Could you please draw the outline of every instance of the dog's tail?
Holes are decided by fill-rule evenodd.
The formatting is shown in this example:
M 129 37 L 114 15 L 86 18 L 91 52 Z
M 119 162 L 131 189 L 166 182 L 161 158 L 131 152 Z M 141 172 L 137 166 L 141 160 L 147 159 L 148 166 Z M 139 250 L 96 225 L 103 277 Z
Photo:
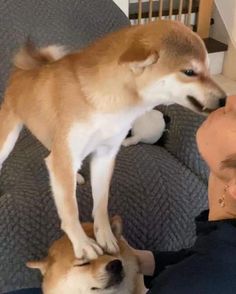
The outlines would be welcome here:
M 39 67 L 45 64 L 53 62 L 60 59 L 67 54 L 66 50 L 63 46 L 53 45 L 44 48 L 38 49 L 36 48 L 32 42 L 28 40 L 26 43 L 19 51 L 15 56 L 13 60 L 13 64 L 18 68 L 24 70 L 31 70 Z

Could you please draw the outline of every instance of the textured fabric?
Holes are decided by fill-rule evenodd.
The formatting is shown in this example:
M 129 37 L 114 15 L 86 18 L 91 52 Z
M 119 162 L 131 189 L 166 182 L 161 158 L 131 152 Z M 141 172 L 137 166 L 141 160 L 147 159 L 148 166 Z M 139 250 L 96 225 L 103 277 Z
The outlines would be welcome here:
M 11 292 L 5 293 L 6 294 L 42 294 L 42 293 L 41 289 L 35 288 L 31 288 L 29 289 L 24 289 Z
M 194 218 L 206 205 L 206 185 L 207 169 L 200 159 L 196 149 L 195 138 L 195 131 L 201 121 L 200 117 L 179 107 L 174 106 L 164 110 L 171 117 L 170 130 L 166 137 L 164 148 L 159 146 L 141 145 L 122 149 L 118 156 L 111 188 L 111 196 L 109 204 L 110 215 L 119 214 L 124 218 L 125 235 L 132 245 L 153 250 L 176 250 L 184 246 L 188 246 L 194 242 Z M 25 130 L 21 135 L 12 153 L 3 166 L 0 178 L 0 293 L 21 288 L 36 287 L 40 285 L 40 274 L 36 271 L 30 270 L 25 267 L 25 262 L 31 259 L 36 259 L 45 255 L 50 243 L 61 234 L 59 222 L 49 186 L 48 174 L 43 160 L 47 153 L 40 143 Z M 96 38 L 108 32 L 128 24 L 128 21 L 111 0 L 46 0 L 42 1 L 34 0 L 0 0 L 0 93 L 2 93 L 9 70 L 10 58 L 15 50 L 25 39 L 29 35 L 38 44 L 44 45 L 54 43 L 64 44 L 72 48 L 81 48 Z M 84 163 L 82 171 L 87 181 L 85 185 L 78 187 L 77 192 L 80 208 L 81 220 L 90 220 L 92 205 L 91 190 L 89 179 L 88 161 Z
M 9 72 L 11 64 L 11 57 L 15 52 L 25 41 L 29 36 L 38 46 L 43 46 L 51 44 L 58 44 L 65 45 L 70 49 L 78 49 L 84 47 L 96 38 L 103 36 L 104 34 L 118 29 L 121 27 L 129 25 L 128 19 L 111 0 L 22 0 L 18 1 L 14 0 L 0 0 L 0 101 L 4 91 L 5 85 Z
M 196 139 L 195 135 L 198 128 L 205 118 L 190 111 L 179 106 L 175 105 L 176 106 L 164 107 L 159 108 L 168 116 L 172 118 L 169 124 L 169 130 L 166 134 L 164 140 L 165 142 L 164 147 L 173 155 L 180 161 L 187 166 L 187 167 L 207 184 L 208 174 L 208 169 L 205 163 L 201 158 L 197 150 Z

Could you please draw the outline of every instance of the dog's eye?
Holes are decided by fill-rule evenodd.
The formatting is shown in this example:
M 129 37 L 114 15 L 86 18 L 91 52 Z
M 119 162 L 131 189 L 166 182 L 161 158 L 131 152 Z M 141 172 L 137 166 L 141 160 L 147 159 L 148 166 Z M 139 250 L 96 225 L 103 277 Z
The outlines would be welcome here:
M 85 262 L 87 263 L 79 264 L 75 264 L 74 267 L 81 267 L 90 265 L 90 262 Z
M 186 69 L 188 70 L 182 70 L 182 73 L 186 74 L 185 75 L 190 77 L 197 76 L 197 74 L 194 70 L 190 69 Z

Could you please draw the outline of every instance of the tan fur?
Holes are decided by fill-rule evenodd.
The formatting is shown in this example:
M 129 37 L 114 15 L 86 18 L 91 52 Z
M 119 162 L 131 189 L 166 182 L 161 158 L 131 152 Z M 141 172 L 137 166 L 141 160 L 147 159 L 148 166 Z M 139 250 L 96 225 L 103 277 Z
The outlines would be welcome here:
M 144 294 L 145 290 L 142 276 L 139 272 L 138 260 L 126 243 L 121 237 L 121 228 L 116 229 L 115 236 L 117 237 L 120 250 L 120 254 L 110 255 L 104 254 L 88 264 L 81 266 L 77 266 L 77 261 L 74 253 L 72 244 L 66 235 L 65 235 L 53 243 L 49 250 L 47 258 L 37 261 L 32 261 L 27 263 L 28 267 L 40 270 L 43 275 L 43 284 L 42 286 L 44 294 L 68 294 L 66 293 L 75 294 L 79 293 L 84 294 L 89 294 L 91 288 L 95 286 L 100 287 L 99 293 L 103 294 L 107 293 L 134 294 Z M 118 259 L 122 261 L 125 276 L 123 281 L 114 286 L 109 289 L 105 289 L 109 279 L 109 273 L 106 272 L 105 268 L 108 263 Z M 92 223 L 87 223 L 82 226 L 86 233 L 90 238 L 94 238 L 93 227 Z M 116 226 L 120 226 L 119 219 L 114 218 L 112 222 L 114 227 L 116 221 Z M 83 287 L 79 284 L 83 281 Z
M 0 115 L 0 167 L 12 149 L 22 124 L 26 125 L 29 129 L 51 152 L 46 161 L 56 205 L 62 223 L 62 227 L 71 240 L 77 257 L 84 261 L 94 259 L 102 253 L 101 248 L 112 253 L 117 252 L 118 248 L 109 225 L 107 210 L 109 187 L 116 155 L 122 142 L 135 119 L 158 104 L 167 104 L 178 103 L 196 111 L 216 109 L 224 93 L 211 79 L 208 72 L 206 49 L 201 39 L 182 24 L 170 21 L 160 21 L 141 26 L 129 27 L 108 35 L 80 51 L 62 56 L 54 49 L 54 54 L 47 50 L 39 51 L 28 45 L 17 54 L 15 60 L 15 68 L 10 77 Z M 85 156 L 92 154 L 91 170 L 94 205 L 93 213 L 95 222 L 95 233 L 98 244 L 93 244 L 87 237 L 78 221 L 79 216 L 76 198 L 76 172 L 80 169 Z M 181 71 L 191 68 L 197 73 L 198 77 L 187 77 Z M 199 107 L 194 106 L 187 96 L 195 96 Z M 7 124 L 1 123 L 7 120 Z

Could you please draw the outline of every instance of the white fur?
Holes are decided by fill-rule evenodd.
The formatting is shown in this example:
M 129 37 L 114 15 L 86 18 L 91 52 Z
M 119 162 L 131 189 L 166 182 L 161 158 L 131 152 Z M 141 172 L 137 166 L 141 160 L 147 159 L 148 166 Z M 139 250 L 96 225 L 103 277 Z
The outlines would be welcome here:
M 68 145 L 72 159 L 74 173 L 79 170 L 85 157 L 92 153 L 91 171 L 92 183 L 92 188 L 94 203 L 94 220 L 96 229 L 95 233 L 98 244 L 105 248 L 108 252 L 113 253 L 118 251 L 117 244 L 110 227 L 107 208 L 108 200 L 110 179 L 113 171 L 113 162 L 121 144 L 133 122 L 137 117 L 145 111 L 144 107 L 128 108 L 124 111 L 113 114 L 95 114 L 88 122 L 84 123 L 78 122 L 74 124 L 69 132 L 68 139 Z M 78 230 L 74 230 L 70 228 L 65 228 L 65 231 L 69 236 L 74 246 L 76 257 L 81 256 L 81 247 L 76 249 L 77 240 L 81 239 L 78 234 Z M 89 248 L 84 248 L 86 252 L 88 256 L 88 251 L 93 250 L 93 245 Z M 55 192 L 55 200 L 57 196 Z
M 3 145 L 3 146 L 0 150 L 0 171 L 3 163 L 7 158 L 14 147 L 19 135 L 22 128 L 22 124 L 17 124 L 13 130 L 9 133 L 6 140 Z
M 85 180 L 83 176 L 79 173 L 77 173 L 77 182 L 79 185 L 83 185 L 85 182 Z
M 163 116 L 163 115 L 160 111 L 156 110 L 152 110 L 147 112 L 143 115 L 136 119 L 132 127 L 132 136 L 128 138 L 125 139 L 122 144 L 123 146 L 127 146 L 134 145 L 140 142 L 142 142 L 148 144 L 152 144 L 158 141 L 161 137 L 165 129 L 165 122 Z
M 108 214 L 107 210 L 108 204 L 109 190 L 109 186 L 113 170 L 115 157 L 119 149 L 120 141 L 124 140 L 123 139 L 123 135 L 119 142 L 116 142 L 115 147 L 101 147 L 93 154 L 91 162 L 91 180 L 93 199 L 94 203 L 93 206 L 93 210 L 95 233 L 96 239 L 99 245 L 111 254 L 119 251 L 116 239 L 113 234 L 110 226 Z
M 92 239 L 88 238 L 83 229 L 77 217 L 74 220 L 73 216 L 69 215 L 65 208 L 65 202 L 67 201 L 66 197 L 68 196 L 63 189 L 63 187 L 60 182 L 55 175 L 52 167 L 50 155 L 45 161 L 49 172 L 50 177 L 50 181 L 54 197 L 58 213 L 62 221 L 61 225 L 62 229 L 66 232 L 71 241 L 73 245 L 74 251 L 78 259 L 84 259 L 80 261 L 85 262 L 85 259 L 90 260 L 96 259 L 99 255 L 103 253 L 101 249 Z M 72 199 L 76 206 L 76 199 Z M 76 197 L 73 194 L 72 197 Z
M 51 45 L 47 47 L 45 47 L 40 49 L 40 52 L 43 54 L 49 54 L 55 61 L 60 59 L 66 55 L 68 54 L 68 53 L 65 47 L 60 45 Z

